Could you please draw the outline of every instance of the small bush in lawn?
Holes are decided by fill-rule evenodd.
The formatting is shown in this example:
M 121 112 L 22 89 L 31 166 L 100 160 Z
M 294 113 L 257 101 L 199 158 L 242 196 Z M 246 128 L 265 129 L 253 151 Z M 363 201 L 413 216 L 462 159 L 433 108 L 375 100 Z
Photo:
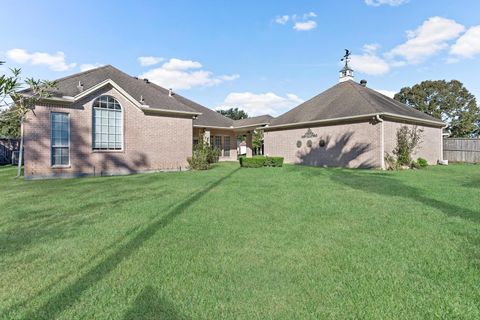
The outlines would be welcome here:
M 281 167 L 283 164 L 283 157 L 253 156 L 255 157 L 240 157 L 239 159 L 240 165 L 241 167 L 250 168 L 257 168 L 266 166 L 269 167 Z
M 191 157 L 187 158 L 187 162 L 188 162 L 191 169 L 198 170 L 205 170 L 209 168 L 210 164 L 218 162 L 219 156 L 219 150 L 209 145 L 203 141 L 199 141 L 199 143 L 195 146 Z
M 418 165 L 422 168 L 424 168 L 428 166 L 428 164 L 427 160 L 423 159 L 424 158 L 419 157 L 417 160 Z

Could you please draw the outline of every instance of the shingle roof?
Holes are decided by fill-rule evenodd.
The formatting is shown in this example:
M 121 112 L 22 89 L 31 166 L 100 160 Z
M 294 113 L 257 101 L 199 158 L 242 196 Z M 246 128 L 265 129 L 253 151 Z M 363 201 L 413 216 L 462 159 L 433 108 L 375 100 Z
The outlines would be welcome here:
M 74 97 L 81 92 L 76 88 L 80 81 L 83 85 L 83 90 L 87 90 L 108 79 L 112 80 L 117 84 L 131 96 L 139 102 L 142 96 L 144 100 L 143 103 L 153 109 L 162 109 L 175 111 L 192 112 L 202 113 L 193 121 L 194 125 L 213 127 L 220 127 L 229 128 L 234 125 L 234 121 L 209 108 L 203 106 L 176 93 L 169 97 L 169 90 L 150 82 L 133 77 L 110 65 L 97 68 L 79 73 L 56 80 L 57 88 L 51 96 L 60 98 L 66 96 Z M 30 89 L 20 91 L 28 94 Z
M 269 124 L 273 118 L 272 116 L 268 115 L 260 115 L 262 116 L 258 116 L 244 119 L 236 120 L 234 122 L 234 126 L 237 127 L 241 127 L 255 125 Z
M 339 83 L 293 109 L 271 120 L 270 126 L 280 126 L 282 125 L 325 120 L 375 114 L 388 114 L 407 117 L 416 118 L 420 120 L 434 121 L 441 124 L 441 121 L 413 108 L 407 106 L 376 91 L 350 80 Z
M 172 111 L 195 112 L 190 107 L 169 96 L 167 90 L 153 83 L 129 75 L 109 65 L 102 67 L 75 74 L 67 77 L 56 80 L 57 88 L 52 94 L 53 97 L 58 97 L 69 96 L 74 97 L 80 93 L 77 87 L 80 81 L 83 85 L 83 90 L 87 90 L 108 79 L 112 80 L 136 100 L 139 102 L 142 96 L 144 100 L 143 104 L 147 105 L 151 108 L 163 109 Z M 23 91 L 23 93 L 30 93 L 28 89 Z
M 222 127 L 229 128 L 234 125 L 232 120 L 213 110 L 203 106 L 188 99 L 180 95 L 174 94 L 173 97 L 174 97 L 194 110 L 201 113 L 192 123 L 197 126 L 214 127 Z

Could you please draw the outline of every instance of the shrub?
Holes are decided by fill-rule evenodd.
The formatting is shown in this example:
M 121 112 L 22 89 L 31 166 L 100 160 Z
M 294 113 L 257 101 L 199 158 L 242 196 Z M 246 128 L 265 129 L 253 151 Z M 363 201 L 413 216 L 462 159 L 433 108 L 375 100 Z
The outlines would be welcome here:
M 281 167 L 283 164 L 284 157 L 272 157 L 260 156 L 248 157 L 248 158 L 243 156 L 239 158 L 240 165 L 241 167 L 250 168 L 257 168 L 266 166 L 269 167 Z
M 218 162 L 219 157 L 220 153 L 219 150 L 207 144 L 203 141 L 199 141 L 199 143 L 195 146 L 191 157 L 187 158 L 187 162 L 188 162 L 191 169 L 198 170 L 205 170 L 209 168 L 210 164 Z
M 252 157 L 240 157 L 240 165 L 241 167 L 252 168 L 257 168 L 265 166 L 266 161 L 266 157 L 262 156 L 256 156 Z
M 192 156 L 187 158 L 187 162 L 188 162 L 190 168 L 196 170 L 206 170 L 209 168 L 209 164 L 207 160 L 207 156 L 206 153 L 194 152 Z
M 410 166 L 411 169 L 420 169 L 421 167 L 417 161 L 413 160 L 412 159 Z
M 411 155 L 415 150 L 417 146 L 421 143 L 421 134 L 423 131 L 415 126 L 411 129 L 406 126 L 401 126 L 397 131 L 396 138 L 397 136 L 397 143 L 395 148 L 392 152 L 396 155 L 398 165 L 403 166 L 410 166 L 412 161 Z
M 398 163 L 395 157 L 392 155 L 388 153 L 385 153 L 385 157 L 384 157 L 386 169 L 389 170 L 397 170 L 399 166 L 398 167 Z
M 211 147 L 207 147 L 208 151 L 207 152 L 207 160 L 209 164 L 213 163 L 217 163 L 219 159 L 221 152 L 218 148 Z
M 282 167 L 284 159 L 283 157 L 268 157 L 267 155 L 265 165 L 271 167 Z
M 419 157 L 417 160 L 418 165 L 422 168 L 424 168 L 428 166 L 428 164 L 427 160 L 423 159 L 424 158 Z

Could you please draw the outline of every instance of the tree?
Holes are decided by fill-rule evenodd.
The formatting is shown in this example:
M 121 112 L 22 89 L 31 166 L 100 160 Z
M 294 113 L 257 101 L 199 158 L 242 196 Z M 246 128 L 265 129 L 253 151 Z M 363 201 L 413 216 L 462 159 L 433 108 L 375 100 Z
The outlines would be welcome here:
M 20 119 L 14 111 L 14 105 L 11 100 L 11 93 L 20 88 L 19 78 L 20 74 L 20 69 L 12 69 L 12 76 L 2 75 L 0 77 L 0 136 L 9 137 L 20 137 Z M 4 65 L 4 62 L 0 60 L 0 65 Z
M 0 111 L 0 137 L 19 138 L 20 136 L 20 120 L 17 115 L 14 111 L 13 107 L 7 107 L 7 110 Z
M 248 118 L 248 114 L 244 111 L 237 108 L 229 108 L 231 109 L 221 110 L 217 110 L 217 112 L 233 120 L 237 120 L 244 119 Z
M 259 154 L 259 150 L 261 150 L 263 143 L 263 130 L 256 130 L 253 132 L 252 139 L 252 147 L 256 150 L 256 154 Z
M 19 135 L 20 139 L 19 159 L 18 166 L 17 177 L 21 176 L 21 172 L 23 153 L 24 131 L 23 129 L 26 116 L 39 103 L 51 95 L 50 91 L 55 87 L 56 83 L 51 81 L 43 80 L 37 80 L 32 78 L 28 78 L 23 82 L 20 77 L 21 71 L 20 69 L 11 69 L 12 75 L 8 76 L 4 75 L 0 76 L 0 107 L 6 107 L 8 110 L 2 113 L 2 120 L 1 122 L 18 121 L 20 125 Z M 17 91 L 24 86 L 28 86 L 30 90 L 28 93 L 21 93 Z M 8 101 L 10 97 L 12 101 Z
M 404 87 L 394 97 L 394 99 L 416 109 L 426 113 L 447 123 L 449 129 L 453 137 L 466 137 L 474 135 L 479 131 L 480 119 L 480 110 L 475 98 L 463 85 L 460 81 L 452 80 L 448 82 L 444 80 L 439 80 L 435 81 L 424 81 L 411 87 Z

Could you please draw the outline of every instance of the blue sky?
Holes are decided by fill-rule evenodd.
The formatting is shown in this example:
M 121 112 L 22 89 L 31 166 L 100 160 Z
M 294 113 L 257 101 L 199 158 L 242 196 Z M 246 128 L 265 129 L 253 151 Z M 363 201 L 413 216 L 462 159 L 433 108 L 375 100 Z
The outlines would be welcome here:
M 209 107 L 238 106 L 253 115 L 267 113 L 277 115 L 295 106 L 337 83 L 343 49 L 348 47 L 354 54 L 352 61 L 356 80 L 367 79 L 369 87 L 389 93 L 428 79 L 457 79 L 463 82 L 471 92 L 480 98 L 480 0 L 367 0 L 323 1 L 319 0 L 271 1 L 116 1 L 16 1 L 3 1 L 2 8 L 2 24 L 12 28 L 8 33 L 1 29 L 0 60 L 7 60 L 7 66 L 21 67 L 24 75 L 38 78 L 55 79 L 99 65 L 110 64 L 132 75 L 145 77 Z

